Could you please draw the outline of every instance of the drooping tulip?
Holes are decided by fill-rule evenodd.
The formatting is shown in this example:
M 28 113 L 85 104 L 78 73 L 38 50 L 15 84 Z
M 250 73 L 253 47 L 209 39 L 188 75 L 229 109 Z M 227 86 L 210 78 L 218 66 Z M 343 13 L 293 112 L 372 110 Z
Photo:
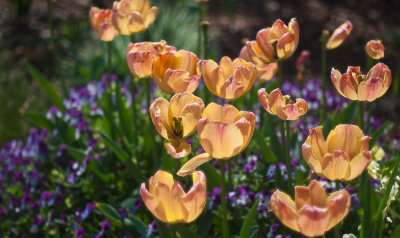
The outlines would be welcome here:
M 166 41 L 163 40 L 159 42 L 149 42 L 129 43 L 127 50 L 127 62 L 132 74 L 137 77 L 144 78 L 151 77 L 152 73 L 152 67 L 154 62 L 158 57 L 161 54 L 169 52 L 176 52 L 176 48 L 172 46 L 167 45 Z
M 302 153 L 304 158 L 307 163 L 315 173 L 330 180 L 351 180 L 359 176 L 369 165 L 373 157 L 373 152 L 369 150 L 369 140 L 372 139 L 368 136 L 364 136 L 363 132 L 358 126 L 354 125 L 341 124 L 341 125 L 336 126 L 334 130 L 331 130 L 326 140 L 324 138 L 322 131 L 322 126 L 310 129 L 310 134 L 302 146 Z
M 350 21 L 346 21 L 346 22 L 339 26 L 333 33 L 328 40 L 326 44 L 326 49 L 331 50 L 336 48 L 340 46 L 351 32 L 353 27 L 351 22 Z
M 297 78 L 300 80 L 304 79 L 303 78 L 304 73 L 306 72 L 306 67 L 308 63 L 309 65 L 310 57 L 310 51 L 308 50 L 303 50 L 296 60 L 296 68 L 298 73 L 297 74 Z
M 363 75 L 360 70 L 360 66 L 349 66 L 346 73 L 342 75 L 338 70 L 332 68 L 331 75 L 331 80 L 338 92 L 343 96 L 351 100 L 366 101 L 370 102 L 384 95 L 388 89 L 391 83 L 392 78 L 390 69 L 386 65 L 382 63 L 378 63 L 370 69 L 367 75 Z
M 153 65 L 152 77 L 157 85 L 163 92 L 171 94 L 179 93 L 184 92 L 189 92 L 191 93 L 195 91 L 200 81 L 201 76 L 200 71 L 199 59 L 195 54 L 189 51 L 184 50 L 180 50 L 176 52 L 168 52 L 160 55 L 155 61 Z
M 365 48 L 367 55 L 373 59 L 378 60 L 384 57 L 384 46 L 380 40 L 371 40 L 366 44 L 366 48 Z
M 163 98 L 158 98 L 150 105 L 150 115 L 158 133 L 170 142 L 164 145 L 172 157 L 177 158 L 181 158 L 187 155 L 191 150 L 191 145 L 185 142 L 184 138 L 193 134 L 197 128 L 198 123 L 201 118 L 201 115 L 204 109 L 204 104 L 202 100 L 190 93 L 177 93 L 171 98 L 170 102 Z
M 149 190 L 147 190 L 144 182 L 141 186 L 140 193 L 143 201 L 149 211 L 158 219 L 166 223 L 189 223 L 195 220 L 201 213 L 206 203 L 206 178 L 203 172 L 197 171 L 192 174 L 193 181 L 193 185 L 187 193 L 183 190 L 179 182 L 175 181 L 170 173 L 162 171 L 158 171 L 155 175 L 150 178 L 149 183 Z
M 309 187 L 303 186 L 295 186 L 295 198 L 294 202 L 290 196 L 278 190 L 274 192 L 271 198 L 269 206 L 270 210 L 272 210 L 277 218 L 286 226 L 293 230 L 301 233 L 308 237 L 316 237 L 324 235 L 329 230 L 335 226 L 346 217 L 351 205 L 351 198 L 346 190 L 336 191 L 327 196 L 324 188 L 316 180 L 310 182 Z
M 111 21 L 112 10 L 110 9 L 101 9 L 97 7 L 92 6 L 89 13 L 89 17 L 91 22 L 92 27 L 98 34 L 100 38 L 100 40 L 105 41 L 112 41 L 117 35 L 118 37 L 119 32 L 114 26 Z
M 285 120 L 296 120 L 307 112 L 308 108 L 308 104 L 304 99 L 298 98 L 295 103 L 291 104 L 290 101 L 290 96 L 287 95 L 283 96 L 279 88 L 274 90 L 269 94 L 266 92 L 265 88 L 258 89 L 258 99 L 260 103 L 261 103 L 265 110 L 274 115 L 277 115 L 280 119 Z
M 115 1 L 113 5 L 113 14 L 112 19 L 113 23 L 117 28 L 121 34 L 125 35 L 129 35 L 143 31 L 147 29 L 155 20 L 158 12 L 158 8 L 154 6 L 152 8 L 149 0 L 122 0 L 120 1 Z
M 229 57 L 225 56 L 220 60 L 220 66 L 212 60 L 202 60 L 202 72 L 206 86 L 214 95 L 218 96 L 227 100 L 234 100 L 248 92 L 254 84 L 256 76 L 256 68 L 254 64 L 246 61 L 240 58 L 237 58 L 232 61 Z
M 254 131 L 256 119 L 254 113 L 245 111 L 240 111 L 233 106 L 228 104 L 222 106 L 215 103 L 210 103 L 205 109 L 202 114 L 202 118 L 199 122 L 197 130 L 199 140 L 206 153 L 201 154 L 193 158 L 184 164 L 177 174 L 183 176 L 192 173 L 197 167 L 213 158 L 224 160 L 226 160 L 236 155 L 245 149 L 249 143 Z

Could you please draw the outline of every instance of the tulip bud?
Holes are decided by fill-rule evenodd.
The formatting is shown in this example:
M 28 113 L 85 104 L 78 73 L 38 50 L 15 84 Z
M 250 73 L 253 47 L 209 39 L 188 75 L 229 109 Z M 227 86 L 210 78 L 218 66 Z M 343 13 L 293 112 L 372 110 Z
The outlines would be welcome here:
M 373 59 L 378 60 L 384 57 L 384 46 L 380 40 L 371 40 L 366 44 L 366 48 L 365 48 L 367 55 Z
M 353 27 L 351 22 L 349 21 L 348 21 L 344 23 L 335 30 L 329 39 L 326 44 L 326 49 L 331 50 L 336 48 L 340 46 L 351 32 Z
M 92 6 L 89 13 L 89 17 L 91 22 L 92 27 L 98 34 L 100 38 L 100 40 L 105 41 L 112 41 L 119 33 L 117 29 L 114 26 L 111 21 L 112 13 L 111 9 L 101 9 Z

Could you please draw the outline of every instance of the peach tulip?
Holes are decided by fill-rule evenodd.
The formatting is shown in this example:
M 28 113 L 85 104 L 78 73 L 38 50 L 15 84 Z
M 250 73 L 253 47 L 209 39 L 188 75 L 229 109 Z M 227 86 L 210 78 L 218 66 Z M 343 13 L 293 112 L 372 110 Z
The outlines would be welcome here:
M 100 40 L 105 41 L 112 41 L 117 35 L 118 37 L 119 32 L 114 26 L 111 21 L 111 17 L 112 13 L 111 9 L 101 9 L 97 7 L 92 6 L 89 13 L 89 16 L 92 27 L 98 34 L 100 38 Z
M 301 233 L 308 237 L 316 237 L 324 235 L 327 231 L 331 229 L 344 219 L 346 215 L 347 215 L 351 205 L 351 198 L 346 190 L 338 191 L 331 193 L 328 197 L 323 187 L 316 180 L 310 182 L 309 187 L 303 186 L 295 186 L 295 198 L 294 202 L 290 196 L 278 190 L 274 192 L 270 199 L 269 208 L 273 211 L 275 215 L 283 224 L 291 229 Z
M 365 48 L 367 55 L 373 59 L 378 60 L 384 57 L 384 46 L 380 40 L 371 40 L 366 44 L 366 48 Z
M 117 28 L 121 34 L 125 35 L 129 35 L 143 31 L 147 29 L 155 20 L 158 12 L 158 8 L 154 6 L 151 8 L 149 0 L 122 0 L 120 1 L 115 1 L 113 5 L 113 15 L 112 19 L 113 23 Z
M 351 32 L 353 27 L 351 22 L 350 21 L 346 21 L 346 22 L 339 26 L 333 33 L 328 40 L 326 44 L 326 49 L 331 50 L 336 48 L 340 46 Z
M 150 107 L 150 115 L 158 133 L 171 143 L 164 145 L 172 157 L 177 158 L 181 158 L 187 155 L 191 150 L 191 145 L 185 142 L 184 138 L 193 134 L 196 129 L 202 113 L 204 109 L 204 104 L 202 100 L 190 93 L 179 93 L 174 95 L 169 102 L 165 99 L 160 97 L 153 102 Z
M 141 197 L 147 208 L 156 218 L 166 223 L 189 223 L 195 220 L 201 213 L 206 203 L 206 178 L 203 172 L 197 171 L 192 174 L 193 181 L 193 185 L 187 193 L 183 190 L 179 182 L 175 181 L 170 173 L 162 171 L 157 171 L 155 175 L 150 178 L 149 183 L 149 190 L 146 189 L 145 183 L 142 184 L 140 190 Z
M 331 130 L 326 140 L 324 138 L 322 131 L 322 126 L 310 129 L 310 134 L 302 146 L 302 153 L 304 158 L 307 163 L 315 173 L 330 180 L 352 180 L 361 174 L 369 165 L 373 157 L 373 152 L 369 150 L 369 140 L 372 138 L 368 136 L 364 136 L 363 132 L 358 126 L 354 125 L 341 124 L 341 125 L 336 126 L 334 130 Z
M 255 81 L 256 73 L 256 68 L 254 64 L 248 62 L 241 58 L 237 58 L 232 61 L 229 57 L 225 56 L 220 60 L 220 66 L 212 60 L 203 60 L 202 65 L 202 71 L 205 83 L 207 87 L 214 95 L 218 96 L 227 100 L 232 100 L 236 99 L 249 91 L 253 85 Z
M 215 103 L 210 103 L 205 109 L 202 114 L 202 118 L 199 122 L 197 130 L 200 143 L 206 152 L 197 156 L 186 162 L 178 172 L 178 175 L 183 176 L 192 173 L 197 167 L 213 158 L 224 160 L 226 160 L 236 155 L 245 149 L 249 143 L 254 131 L 256 119 L 254 113 L 245 111 L 240 111 L 233 106 L 228 104 L 222 106 Z
M 132 74 L 136 77 L 143 78 L 151 77 L 152 73 L 152 67 L 154 62 L 158 57 L 161 54 L 168 52 L 175 52 L 176 48 L 172 46 L 167 45 L 166 41 L 163 40 L 159 42 L 149 42 L 129 43 L 127 50 L 127 62 Z
M 155 61 L 153 65 L 152 77 L 157 85 L 163 92 L 171 94 L 179 93 L 184 92 L 189 92 L 191 93 L 195 91 L 200 81 L 201 74 L 200 73 L 200 67 L 199 60 L 195 54 L 189 51 L 184 50 L 180 50 L 176 52 L 168 52 L 160 55 Z
M 270 80 L 276 75 L 278 68 L 277 62 L 267 63 L 260 62 L 258 61 L 254 61 L 249 54 L 249 53 L 246 46 L 245 46 L 241 49 L 239 57 L 249 62 L 251 62 L 256 65 L 256 81 L 259 82 L 266 82 Z
M 388 89 L 391 83 L 392 78 L 390 69 L 386 65 L 382 63 L 378 63 L 370 69 L 367 75 L 362 75 L 361 71 L 359 66 L 349 66 L 346 73 L 342 75 L 339 71 L 332 68 L 331 75 L 331 80 L 338 92 L 343 96 L 351 100 L 366 101 L 370 102 L 384 95 Z
M 266 111 L 267 111 L 271 114 L 276 115 L 283 120 L 297 120 L 301 116 L 302 116 L 307 112 L 308 108 L 308 104 L 304 99 L 298 98 L 295 103 L 291 104 L 290 101 L 290 96 L 287 95 L 283 96 L 279 88 L 274 90 L 269 94 L 266 92 L 265 88 L 258 89 L 258 99 Z

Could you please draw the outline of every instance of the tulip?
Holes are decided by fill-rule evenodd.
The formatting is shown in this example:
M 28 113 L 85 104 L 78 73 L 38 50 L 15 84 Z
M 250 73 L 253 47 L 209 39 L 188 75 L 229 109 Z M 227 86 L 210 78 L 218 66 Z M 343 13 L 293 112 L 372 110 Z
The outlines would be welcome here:
M 266 91 L 264 87 L 258 90 L 258 99 L 266 111 L 267 111 L 271 114 L 276 115 L 283 120 L 297 120 L 301 116 L 302 116 L 307 112 L 308 108 L 308 104 L 304 99 L 298 98 L 294 104 L 290 104 L 290 96 L 288 95 L 283 96 L 280 89 L 274 89 L 269 95 Z
M 202 71 L 205 83 L 207 87 L 214 95 L 218 96 L 227 100 L 232 100 L 236 99 L 246 93 L 250 90 L 255 81 L 256 73 L 256 69 L 255 65 L 244 60 L 240 58 L 236 58 L 233 62 L 229 57 L 224 56 L 221 60 L 219 65 L 212 60 L 204 60 L 202 63 Z
M 92 27 L 98 34 L 100 38 L 100 40 L 105 41 L 112 41 L 117 35 L 118 37 L 119 32 L 114 26 L 111 21 L 111 17 L 112 13 L 111 9 L 99 9 L 98 7 L 94 7 L 92 6 L 89 13 L 89 17 L 91 22 Z
M 328 197 L 323 187 L 316 180 L 310 181 L 309 187 L 303 186 L 295 186 L 295 198 L 294 202 L 290 196 L 278 190 L 275 191 L 271 197 L 269 205 L 269 209 L 273 211 L 275 215 L 283 224 L 291 229 L 301 233 L 308 237 L 316 237 L 324 235 L 327 231 L 331 229 L 346 217 L 351 205 L 351 198 L 346 190 L 338 191 L 331 193 Z
M 113 23 L 117 28 L 121 34 L 125 35 L 129 35 L 143 31 L 147 29 L 155 20 L 158 12 L 158 8 L 154 6 L 150 8 L 150 0 L 122 0 L 118 2 L 116 0 L 113 5 L 113 14 L 112 19 Z
M 149 190 L 147 190 L 144 182 L 141 186 L 140 193 L 142 198 L 148 210 L 158 219 L 166 223 L 189 223 L 195 220 L 201 213 L 206 203 L 206 178 L 203 172 L 197 171 L 192 174 L 193 181 L 193 185 L 189 191 L 185 193 L 178 181 L 174 181 L 173 177 L 170 173 L 162 171 L 157 171 L 155 175 L 150 178 L 149 183 Z
M 366 48 L 365 48 L 367 55 L 373 59 L 378 60 L 384 57 L 384 46 L 380 40 L 371 40 L 366 44 Z
M 191 150 L 191 145 L 185 142 L 184 138 L 193 134 L 196 129 L 202 113 L 204 109 L 204 104 L 202 100 L 190 93 L 178 93 L 173 96 L 169 102 L 165 99 L 160 97 L 153 102 L 150 107 L 150 115 L 158 133 L 171 143 L 164 145 L 172 157 L 177 158 L 181 158 L 187 155 Z
M 346 21 L 346 22 L 339 26 L 333 33 L 328 40 L 326 44 L 326 49 L 331 50 L 336 48 L 340 46 L 351 32 L 353 27 L 351 22 L 350 21 Z
M 361 71 L 359 66 L 349 66 L 346 73 L 342 75 L 339 71 L 332 68 L 331 75 L 331 79 L 338 92 L 343 96 L 352 100 L 364 101 L 368 101 L 370 102 L 384 95 L 388 89 L 391 83 L 392 78 L 390 69 L 386 65 L 382 63 L 378 63 L 370 69 L 367 75 L 362 75 Z
M 153 67 L 152 76 L 155 81 L 157 85 L 163 92 L 171 94 L 186 92 L 190 92 L 191 93 L 195 91 L 200 81 L 201 76 L 199 66 L 200 66 L 199 61 L 196 55 L 189 51 L 184 50 L 180 50 L 176 52 L 168 52 L 160 55 L 155 61 Z
M 246 44 L 247 49 L 251 57 L 255 60 L 260 60 L 265 63 L 272 62 L 278 60 L 284 60 L 288 58 L 293 54 L 296 49 L 298 45 L 299 39 L 299 27 L 296 19 L 292 18 L 287 27 L 284 22 L 278 19 L 271 27 L 266 28 L 259 31 L 256 37 L 256 41 L 250 42 Z
M 369 140 L 372 138 L 368 136 L 364 136 L 363 132 L 357 125 L 350 125 L 342 124 L 335 127 L 335 129 L 330 131 L 326 141 L 325 140 L 322 131 L 322 126 L 310 129 L 310 134 L 305 142 L 302 146 L 302 153 L 304 158 L 307 163 L 315 173 L 330 180 L 352 180 L 361 174 L 369 165 L 373 157 L 373 152 L 369 150 Z
M 199 121 L 197 129 L 199 140 L 206 153 L 203 153 L 186 162 L 178 172 L 178 175 L 183 176 L 192 173 L 197 167 L 213 158 L 224 160 L 227 160 L 241 152 L 246 148 L 249 143 L 254 131 L 256 119 L 254 113 L 245 111 L 240 111 L 233 106 L 228 104 L 222 106 L 215 103 L 210 103 L 205 109 L 202 114 L 202 119 Z
M 278 70 L 278 67 L 277 62 L 268 63 L 266 64 L 262 62 L 258 61 L 254 61 L 249 54 L 249 53 L 246 46 L 245 46 L 241 49 L 239 57 L 243 59 L 256 65 L 256 81 L 259 82 L 266 82 L 272 79 L 276 74 Z
M 132 74 L 136 77 L 142 78 L 146 78 L 151 77 L 152 73 L 152 67 L 154 62 L 158 57 L 161 54 L 168 52 L 175 52 L 176 48 L 172 46 L 167 45 L 166 41 L 163 40 L 159 42 L 149 42 L 129 43 L 127 50 L 127 62 Z
M 298 72 L 297 77 L 300 80 L 302 80 L 304 76 L 305 70 L 306 72 L 306 67 L 309 63 L 310 59 L 310 51 L 306 50 L 303 50 L 296 60 L 296 68 Z

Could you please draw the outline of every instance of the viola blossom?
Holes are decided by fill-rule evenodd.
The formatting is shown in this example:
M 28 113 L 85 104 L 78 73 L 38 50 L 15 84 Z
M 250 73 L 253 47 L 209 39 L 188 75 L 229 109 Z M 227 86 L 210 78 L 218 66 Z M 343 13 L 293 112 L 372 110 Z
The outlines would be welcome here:
M 365 50 L 368 56 L 375 60 L 378 60 L 384 57 L 384 46 L 380 40 L 370 40 L 366 45 Z
M 191 145 L 186 142 L 184 138 L 193 134 L 196 129 L 202 113 L 204 109 L 204 104 L 202 100 L 190 93 L 178 93 L 173 96 L 169 102 L 165 99 L 160 97 L 153 102 L 150 107 L 150 115 L 158 133 L 170 142 L 165 144 L 165 146 L 171 156 L 178 159 L 183 157 L 190 153 L 191 149 Z
M 349 194 L 346 190 L 336 191 L 327 196 L 326 192 L 322 186 L 316 180 L 310 181 L 309 187 L 303 186 L 295 186 L 295 200 L 293 201 L 291 197 L 279 190 L 275 191 L 270 200 L 269 209 L 273 211 L 275 215 L 283 224 L 291 229 L 301 233 L 308 237 L 315 237 L 322 236 L 345 218 L 351 206 L 351 199 Z
M 154 6 L 152 8 L 150 5 L 150 0 L 122 0 L 120 1 L 115 1 L 113 5 L 113 9 L 112 21 L 121 34 L 125 35 L 129 35 L 143 31 L 147 29 L 155 20 L 158 12 L 158 8 Z
M 243 59 L 256 65 L 256 79 L 254 79 L 258 82 L 266 82 L 272 79 L 276 74 L 278 70 L 278 67 L 277 62 L 268 63 L 264 63 L 259 61 L 253 60 L 249 54 L 246 46 L 245 46 L 241 49 L 239 57 Z
M 247 50 L 252 59 L 256 61 L 267 63 L 273 62 L 277 60 L 284 60 L 290 57 L 295 51 L 298 45 L 299 41 L 299 27 L 296 18 L 292 18 L 288 25 L 288 26 L 282 21 L 278 19 L 272 26 L 261 30 L 257 34 L 256 41 L 250 41 L 246 43 Z
M 232 61 L 229 57 L 225 56 L 220 60 L 220 66 L 212 60 L 202 60 L 202 71 L 205 83 L 207 87 L 214 95 L 218 96 L 227 100 L 233 100 L 238 98 L 248 92 L 254 84 L 256 76 L 256 68 L 254 64 L 248 62 L 241 58 L 237 58 Z
M 127 50 L 127 62 L 131 72 L 133 76 L 141 78 L 146 78 L 151 77 L 152 73 L 152 67 L 154 62 L 159 56 L 161 54 L 169 52 L 176 52 L 176 48 L 172 46 L 167 45 L 166 41 L 163 40 L 159 42 L 149 42 L 129 43 Z
M 369 165 L 373 157 L 373 152 L 369 150 L 369 140 L 372 138 L 368 136 L 364 136 L 363 132 L 358 126 L 354 125 L 341 124 L 341 125 L 336 126 L 334 130 L 331 130 L 326 140 L 324 138 L 322 131 L 322 126 L 310 129 L 310 135 L 302 146 L 302 153 L 304 158 L 307 163 L 316 174 L 331 180 L 351 180 L 359 176 Z
M 160 89 L 164 92 L 170 94 L 180 93 L 185 92 L 193 93 L 196 89 L 200 81 L 201 74 L 200 73 L 200 66 L 198 57 L 193 53 L 189 51 L 184 50 L 180 50 L 176 52 L 168 52 L 160 55 L 155 61 L 153 65 L 152 76 L 155 82 Z
M 149 211 L 158 219 L 166 223 L 189 223 L 195 220 L 201 213 L 206 203 L 206 178 L 203 172 L 197 171 L 192 174 L 193 185 L 187 193 L 185 193 L 178 181 L 174 181 L 173 177 L 170 173 L 163 171 L 157 171 L 155 175 L 150 178 L 149 183 L 149 190 L 147 190 L 144 182 L 141 186 L 140 193 L 143 201 Z
M 349 21 L 347 21 L 341 25 L 335 30 L 326 43 L 326 49 L 331 50 L 336 48 L 340 46 L 348 36 L 351 32 L 353 27 L 351 22 Z
M 308 108 L 308 104 L 304 99 L 298 98 L 294 104 L 290 104 L 290 96 L 288 95 L 283 96 L 280 89 L 274 89 L 269 95 L 266 91 L 264 87 L 258 90 L 258 99 L 266 111 L 267 111 L 271 114 L 276 115 L 283 120 L 296 120 L 307 112 Z
M 97 7 L 92 6 L 89 12 L 89 16 L 92 27 L 98 34 L 100 38 L 100 40 L 105 41 L 112 41 L 117 35 L 118 37 L 119 32 L 114 26 L 111 21 L 112 14 L 112 10 L 110 9 L 101 9 Z
M 382 63 L 378 63 L 370 69 L 367 75 L 363 75 L 360 70 L 360 66 L 349 66 L 346 73 L 342 74 L 336 69 L 332 68 L 331 75 L 331 80 L 338 92 L 343 96 L 351 100 L 366 101 L 370 102 L 384 95 L 388 89 L 391 83 L 392 79 L 391 73 L 390 69 L 386 65 Z
M 254 113 L 245 111 L 240 111 L 233 106 L 228 104 L 222 106 L 215 103 L 210 103 L 205 109 L 202 114 L 202 118 L 198 124 L 197 131 L 200 143 L 204 149 L 205 153 L 200 154 L 190 160 L 183 165 L 177 174 L 183 176 L 193 173 L 196 168 L 202 164 L 207 162 L 213 158 L 224 160 L 227 160 L 241 152 L 246 148 L 250 141 L 254 131 L 256 119 Z

